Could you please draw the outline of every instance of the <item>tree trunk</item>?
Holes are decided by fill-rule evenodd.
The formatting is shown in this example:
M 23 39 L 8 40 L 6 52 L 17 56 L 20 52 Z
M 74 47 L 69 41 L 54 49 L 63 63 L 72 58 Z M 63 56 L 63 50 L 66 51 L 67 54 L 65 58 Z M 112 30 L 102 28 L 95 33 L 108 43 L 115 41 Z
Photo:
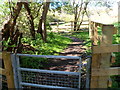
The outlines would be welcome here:
M 45 10 L 44 21 L 44 30 L 43 34 L 44 38 L 43 37 L 44 41 L 44 42 L 48 41 L 45 39 L 47 39 L 47 35 L 46 26 L 46 22 L 47 14 L 49 7 L 50 2 L 46 2 L 44 10 Z
M 74 10 L 75 11 L 74 14 L 75 15 L 74 20 L 74 31 L 75 31 L 79 30 L 81 25 L 83 21 L 83 18 L 86 11 L 87 13 L 86 8 L 87 10 L 87 6 L 89 2 L 88 1 L 84 2 L 82 1 L 84 0 L 81 0 L 81 5 L 79 7 L 77 3 Z M 80 15 L 82 17 L 79 24 L 78 23 L 78 22 L 80 18 Z M 79 13 L 78 11 L 79 8 Z M 82 10 L 82 8 L 83 8 L 83 9 Z M 83 13 L 82 14 L 82 12 L 83 12 Z
M 43 8 L 42 16 L 41 17 L 39 21 L 38 31 L 41 35 L 44 42 L 48 41 L 46 40 L 47 38 L 46 23 L 46 20 L 47 14 L 49 7 L 50 2 L 45 2 Z
M 84 16 L 85 12 L 87 15 L 87 11 L 86 10 L 89 2 L 85 2 L 85 4 L 84 8 L 82 12 L 83 12 L 82 15 L 82 17 L 80 23 L 77 28 L 77 31 L 80 30 L 80 27 L 83 21 Z
M 39 21 L 38 28 L 37 32 L 41 34 L 42 39 L 43 39 L 43 35 L 42 32 L 43 34 L 42 27 L 43 16 L 43 12 L 42 11 L 42 15 Z
M 78 7 L 78 6 L 77 4 L 75 8 L 75 12 L 74 23 L 74 31 L 76 31 L 77 23 L 77 17 L 78 11 L 77 13 Z
M 15 28 L 14 28 L 16 24 L 16 21 L 22 7 L 22 3 L 21 2 L 17 2 L 16 8 L 15 8 L 13 12 L 13 16 L 10 18 L 8 20 L 4 25 L 2 31 L 3 35 L 2 35 L 5 41 L 7 41 L 10 36 L 11 38 L 12 39 L 14 31 Z
M 84 14 L 83 12 L 81 20 L 78 26 L 77 27 L 77 31 L 80 30 L 80 27 L 83 21 L 84 15 Z
M 22 7 L 22 2 L 17 2 L 16 8 L 15 9 L 13 13 L 13 18 L 10 18 L 14 20 L 13 21 L 11 24 L 11 28 L 10 33 L 11 37 L 12 37 L 14 30 L 14 28 L 16 24 L 17 17 L 18 17 Z
M 79 12 L 78 11 L 77 20 L 76 21 L 78 21 L 80 17 L 80 14 L 81 14 L 82 8 L 84 3 L 83 3 L 83 0 L 81 0 L 81 5 L 78 7 L 79 8 Z M 80 8 L 79 7 L 80 7 Z
M 15 47 L 11 47 L 11 45 L 17 45 L 18 38 L 20 34 L 19 30 L 16 30 L 15 32 L 15 27 L 17 18 L 19 15 L 20 11 L 22 7 L 22 2 L 17 2 L 16 6 L 13 12 L 13 17 L 12 15 L 10 19 L 9 17 L 9 20 L 5 23 L 3 29 L 2 30 L 3 36 L 2 34 L 3 38 L 2 36 L 3 40 L 4 41 L 8 41 L 9 38 L 10 40 L 10 42 L 8 44 L 7 51 L 12 52 L 14 48 Z
M 34 19 L 31 13 L 31 11 L 29 7 L 29 4 L 25 2 L 23 3 L 25 8 L 26 9 L 28 14 L 27 17 L 29 19 L 30 25 L 30 32 L 34 40 L 35 38 L 35 34 L 34 23 Z

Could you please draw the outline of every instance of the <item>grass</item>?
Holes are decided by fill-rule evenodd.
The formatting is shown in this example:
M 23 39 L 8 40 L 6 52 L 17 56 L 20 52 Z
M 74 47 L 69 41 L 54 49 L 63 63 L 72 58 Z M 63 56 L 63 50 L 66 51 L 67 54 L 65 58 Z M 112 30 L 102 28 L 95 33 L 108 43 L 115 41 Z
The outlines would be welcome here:
M 22 43 L 25 44 L 27 44 L 31 46 L 37 50 L 36 52 L 31 51 L 27 52 L 29 51 L 23 51 L 23 53 L 27 53 L 31 52 L 31 54 L 42 55 L 53 55 L 58 54 L 54 52 L 60 52 L 67 47 L 67 45 L 71 43 L 72 42 L 71 39 L 68 38 L 57 34 L 58 33 L 51 33 L 53 32 L 49 33 L 48 32 L 47 43 L 45 43 L 41 40 L 41 36 L 39 34 L 36 36 L 36 40 L 32 40 L 31 38 L 26 37 L 22 39 Z
M 70 37 L 71 36 L 81 39 L 79 40 L 83 40 L 83 48 L 86 48 L 86 52 L 89 56 L 90 55 L 92 51 L 91 50 L 91 41 L 89 37 L 89 32 L 87 31 L 79 31 L 77 32 L 73 32 L 69 33 Z M 64 34 L 64 35 L 68 35 L 68 34 Z
M 32 40 L 31 38 L 27 37 L 26 37 L 22 39 L 22 43 L 28 45 L 32 46 L 36 51 L 30 50 L 24 50 L 23 53 L 26 54 L 24 53 L 29 54 L 44 55 L 59 55 L 58 51 L 59 52 L 60 52 L 64 50 L 68 45 L 69 44 L 73 41 L 72 40 L 66 37 L 60 35 L 56 33 L 51 33 L 53 32 L 49 33 L 48 32 L 47 43 L 44 43 L 41 39 L 41 38 L 40 34 L 37 34 L 36 36 L 36 40 Z M 20 57 L 21 61 L 20 59 L 21 63 L 21 67 L 31 68 L 35 68 L 37 69 L 41 68 L 46 67 L 45 64 L 46 63 L 48 63 L 48 59 L 44 58 L 39 58 L 31 57 L 33 58 L 29 57 Z

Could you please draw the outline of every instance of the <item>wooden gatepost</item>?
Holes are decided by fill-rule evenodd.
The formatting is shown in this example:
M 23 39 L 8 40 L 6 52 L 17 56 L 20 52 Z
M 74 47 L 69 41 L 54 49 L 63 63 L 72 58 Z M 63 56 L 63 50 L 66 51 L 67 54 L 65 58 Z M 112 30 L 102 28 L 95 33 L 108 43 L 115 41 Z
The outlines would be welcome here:
M 98 21 L 90 21 L 89 34 L 90 37 L 92 41 L 92 55 L 91 72 L 91 77 L 90 88 L 108 88 L 108 87 L 110 84 L 110 75 L 120 75 L 120 67 L 110 67 L 110 64 L 112 52 L 120 52 L 120 44 L 112 44 L 113 34 L 116 34 L 117 33 L 117 29 L 115 28 L 113 24 L 97 22 Z M 102 33 L 103 34 L 99 35 L 98 27 L 101 27 L 102 29 Z
M 10 89 L 15 90 L 14 77 L 13 69 L 11 59 L 11 53 L 7 52 L 2 52 L 1 54 L 3 55 L 0 55 L 0 60 L 3 60 L 3 65 L 1 69 L 0 67 L 0 75 L 2 75 L 6 76 L 7 84 L 8 89 Z M 2 88 L 2 86 L 0 87 L 1 88 Z M 0 89 L 0 90 L 1 90 L 2 89 Z

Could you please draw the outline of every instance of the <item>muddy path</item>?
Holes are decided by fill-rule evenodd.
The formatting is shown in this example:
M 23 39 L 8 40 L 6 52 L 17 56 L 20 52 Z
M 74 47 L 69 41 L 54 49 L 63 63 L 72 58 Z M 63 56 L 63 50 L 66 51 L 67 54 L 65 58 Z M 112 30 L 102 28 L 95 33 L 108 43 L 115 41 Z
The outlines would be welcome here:
M 49 67 L 46 68 L 50 70 L 67 71 L 72 72 L 77 72 L 78 70 L 78 68 L 79 60 L 73 59 L 50 59 L 52 60 L 48 60 L 50 61 L 48 65 Z M 79 38 L 68 36 L 65 37 L 71 38 L 73 42 L 70 44 L 68 46 L 63 52 L 60 52 L 60 55 L 65 56 L 79 56 L 83 55 L 86 50 L 84 47 L 83 49 L 84 41 L 79 39 Z

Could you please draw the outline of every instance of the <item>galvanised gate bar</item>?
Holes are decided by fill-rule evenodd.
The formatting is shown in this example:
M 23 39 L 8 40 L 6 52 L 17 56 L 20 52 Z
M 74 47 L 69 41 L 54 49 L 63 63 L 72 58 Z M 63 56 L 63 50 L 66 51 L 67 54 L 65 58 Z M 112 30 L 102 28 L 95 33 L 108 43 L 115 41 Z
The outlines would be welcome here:
M 14 73 L 15 87 L 18 88 L 53 88 L 60 89 L 58 88 L 63 89 L 72 89 L 72 90 L 76 89 L 80 89 L 81 85 L 81 68 L 82 66 L 81 57 L 77 56 L 62 56 L 46 55 L 37 55 L 21 54 L 12 54 L 12 64 L 14 68 L 13 69 Z M 78 59 L 80 63 L 79 66 L 79 72 L 72 72 L 60 71 L 46 70 L 38 69 L 24 68 L 20 66 L 20 60 L 19 58 L 22 57 L 30 57 L 47 58 L 53 58 L 54 60 L 54 58 L 58 59 L 56 58 L 71 59 Z

